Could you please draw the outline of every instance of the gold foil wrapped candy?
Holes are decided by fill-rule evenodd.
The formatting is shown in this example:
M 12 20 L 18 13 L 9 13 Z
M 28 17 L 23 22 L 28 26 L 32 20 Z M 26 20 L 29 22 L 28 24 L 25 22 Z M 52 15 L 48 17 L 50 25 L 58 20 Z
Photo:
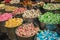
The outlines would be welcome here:
M 15 11 L 13 10 L 17 9 L 17 7 L 11 6 L 5 6 L 5 11 Z
M 22 18 L 13 18 L 5 22 L 5 27 L 9 28 L 13 28 L 18 26 L 22 24 L 23 20 Z

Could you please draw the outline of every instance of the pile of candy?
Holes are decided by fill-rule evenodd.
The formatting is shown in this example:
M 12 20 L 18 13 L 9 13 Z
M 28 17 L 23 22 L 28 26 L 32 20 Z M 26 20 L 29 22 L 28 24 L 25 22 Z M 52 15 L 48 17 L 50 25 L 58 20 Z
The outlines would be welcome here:
M 5 14 L 0 14 L 0 22 L 8 20 L 11 18 L 12 18 L 13 15 L 10 13 L 3 13 Z
M 44 9 L 51 10 L 55 10 L 60 9 L 60 6 L 56 5 L 57 4 L 47 3 L 49 4 L 45 4 L 43 7 Z
M 39 28 L 34 26 L 31 22 L 30 24 L 24 24 L 16 29 L 16 34 L 21 37 L 25 37 L 26 38 L 27 37 L 31 37 L 35 35 L 37 32 L 38 34 Z
M 43 30 L 45 31 L 40 31 L 42 32 L 38 33 L 36 38 L 38 39 L 36 40 L 57 40 L 59 38 L 57 33 L 52 31 L 47 30 Z
M 21 1 L 19 0 L 11 0 L 10 2 L 11 4 L 18 3 Z
M 3 0 L 6 2 L 4 3 L 8 3 L 12 0 Z
M 30 9 L 32 10 L 28 10 L 24 12 L 23 17 L 26 18 L 35 18 L 39 16 L 41 14 L 39 10 L 37 9 L 38 10 Z
M 48 12 L 44 14 L 39 16 L 39 21 L 47 24 L 59 24 L 60 22 L 60 14 L 54 14 L 50 12 Z
M 5 7 L 5 11 L 13 11 L 18 8 L 14 6 L 10 6 L 6 5 Z
M 21 14 L 28 9 L 21 7 L 19 8 L 18 8 L 13 11 L 13 14 Z
M 18 26 L 22 24 L 23 20 L 22 18 L 13 18 L 9 19 L 9 20 L 5 22 L 5 27 L 9 28 L 13 28 Z
M 6 4 L 0 4 L 0 9 L 4 9 L 5 5 Z
M 32 1 L 30 0 L 25 0 L 21 3 L 25 6 L 32 6 Z

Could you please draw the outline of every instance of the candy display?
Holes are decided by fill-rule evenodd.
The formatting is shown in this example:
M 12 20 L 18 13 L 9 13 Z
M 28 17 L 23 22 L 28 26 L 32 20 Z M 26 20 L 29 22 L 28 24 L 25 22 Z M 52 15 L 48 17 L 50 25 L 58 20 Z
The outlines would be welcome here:
M 27 8 L 21 7 L 16 9 L 13 11 L 13 14 L 21 14 L 28 9 L 25 9 Z
M 57 33 L 52 31 L 47 30 L 43 30 L 45 31 L 40 31 L 42 32 L 38 33 L 36 39 L 39 40 L 57 40 L 59 37 Z
M 25 38 L 34 36 L 39 30 L 39 28 L 34 26 L 32 23 L 28 23 L 30 24 L 24 24 L 16 29 L 16 34 L 21 37 L 25 37 Z
M 52 2 L 48 2 L 52 0 L 0 0 L 0 31 L 1 31 L 7 34 L 10 40 L 60 40 L 60 4 L 56 2 L 56 3 Z M 1 38 L 0 36 L 0 40 L 5 40 L 3 36 Z M 8 40 L 7 38 L 6 40 Z M 5 37 L 5 34 L 4 35 Z
M 42 22 L 48 24 L 59 24 L 60 22 L 60 14 L 54 14 L 51 12 L 46 12 L 45 14 L 41 15 L 38 17 L 40 22 Z
M 12 18 L 13 15 L 10 13 L 3 13 L 5 14 L 0 14 L 0 22 L 8 20 L 11 18 Z
M 19 7 L 11 6 L 6 5 L 5 7 L 5 11 L 13 11 Z
M 36 10 L 33 9 L 25 11 L 23 15 L 21 15 L 25 18 L 34 18 L 38 17 L 41 13 L 38 9 Z
M 21 1 L 19 0 L 11 0 L 10 2 L 11 4 L 18 3 Z
M 23 20 L 22 18 L 13 18 L 9 19 L 9 20 L 5 22 L 5 27 L 8 28 L 13 28 L 18 26 L 22 24 Z
M 44 5 L 43 8 L 49 10 L 56 10 L 60 9 L 60 5 L 59 7 L 60 4 L 56 4 L 48 3 Z

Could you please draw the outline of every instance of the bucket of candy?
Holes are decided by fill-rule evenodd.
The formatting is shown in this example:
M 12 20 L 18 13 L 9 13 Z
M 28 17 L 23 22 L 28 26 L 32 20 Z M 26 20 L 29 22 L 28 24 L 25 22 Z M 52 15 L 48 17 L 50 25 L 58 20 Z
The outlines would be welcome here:
M 60 5 L 59 7 L 60 4 L 56 3 L 46 3 L 48 4 L 44 4 L 43 8 L 48 11 L 55 11 L 60 10 Z
M 3 0 L 6 2 L 4 3 L 8 3 L 12 0 Z
M 56 29 L 56 25 L 52 24 L 46 24 L 46 28 L 50 30 L 55 30 Z
M 39 30 L 39 28 L 34 26 L 32 23 L 27 23 L 29 24 L 24 24 L 17 28 L 15 32 L 16 34 L 20 40 L 34 40 L 35 33 L 36 34 Z
M 0 14 L 0 27 L 3 32 L 6 32 L 6 30 L 4 26 L 5 25 L 5 21 L 6 21 L 12 18 L 12 14 L 10 13 L 2 13 L 4 14 Z
M 42 31 L 38 33 L 37 34 L 35 38 L 37 40 L 58 40 L 59 38 L 58 34 L 55 32 L 47 30 L 43 30 L 45 31 Z
M 28 20 L 28 22 L 33 22 L 35 18 L 36 18 L 41 14 L 39 10 L 37 9 L 38 10 L 33 9 L 25 11 L 23 15 L 21 16 L 26 20 Z
M 38 17 L 40 22 L 42 22 L 46 24 L 46 28 L 50 30 L 51 29 L 52 30 L 56 29 L 56 26 L 55 25 L 60 23 L 60 14 L 53 14 L 52 12 L 48 12 L 44 14 L 39 16 L 40 17 Z
M 22 18 L 12 18 L 8 20 L 4 23 L 6 24 L 4 25 L 7 31 L 7 35 L 8 34 L 10 39 L 13 40 L 18 40 L 16 38 L 15 31 L 16 27 L 20 26 L 22 24 L 23 20 Z

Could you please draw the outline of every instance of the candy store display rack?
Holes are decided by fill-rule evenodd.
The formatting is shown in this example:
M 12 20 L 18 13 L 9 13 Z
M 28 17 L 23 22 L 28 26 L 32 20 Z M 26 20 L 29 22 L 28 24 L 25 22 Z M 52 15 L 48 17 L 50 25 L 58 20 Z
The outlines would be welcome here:
M 38 35 L 38 33 L 40 33 L 41 32 L 42 34 L 40 35 L 39 36 L 43 37 L 41 35 L 43 35 L 44 33 L 47 34 L 48 33 L 47 37 L 46 36 L 45 37 L 48 38 L 51 35 L 52 38 L 52 33 L 49 35 L 49 33 L 47 32 L 53 31 L 58 33 L 60 35 L 60 21 L 59 20 L 60 20 L 60 6 L 59 6 L 58 10 L 48 10 L 48 7 L 51 6 L 51 4 L 59 4 L 60 5 L 60 3 L 55 3 L 53 2 L 49 4 L 49 2 L 46 3 L 41 1 L 40 3 L 37 3 L 35 2 L 35 4 L 37 4 L 37 5 L 35 5 L 33 4 L 34 6 L 32 6 L 32 3 L 30 5 L 29 3 L 28 0 L 27 0 L 27 3 L 24 1 L 24 2 L 22 2 L 22 4 L 21 3 L 14 3 L 14 2 L 11 2 L 15 4 L 11 4 L 9 2 L 7 3 L 6 2 L 5 3 L 3 2 L 3 4 L 5 4 L 5 6 L 3 5 L 0 6 L 1 8 L 0 8 L 0 31 L 2 31 L 2 32 L 7 34 L 10 40 L 39 40 L 39 39 L 37 39 L 38 36 L 37 35 Z M 29 32 L 29 31 L 31 31 L 31 30 L 33 31 L 32 34 L 36 32 L 36 34 L 31 37 L 28 37 L 29 35 L 31 36 L 30 34 L 31 32 L 29 33 L 29 35 L 26 33 L 27 31 Z M 26 35 L 27 37 L 20 37 L 19 35 L 25 36 Z M 33 28 L 37 26 L 39 28 L 39 32 L 38 29 L 35 28 Z M 52 39 L 50 38 L 50 39 L 46 39 L 46 40 L 54 40 L 53 38 Z M 50 30 L 49 28 L 53 29 L 52 28 L 55 28 L 54 30 Z M 16 29 L 20 29 L 17 31 L 17 34 L 16 34 Z M 10 6 L 10 7 L 8 7 L 8 9 L 7 8 L 5 8 L 6 6 Z M 49 15 L 49 13 L 53 13 L 52 16 L 51 16 L 51 14 Z M 28 23 L 33 23 L 33 25 L 30 24 L 28 25 Z M 44 8 L 44 6 L 45 4 L 48 4 L 48 5 L 45 6 Z M 23 27 L 23 28 L 19 28 L 19 26 Z M 57 21 L 55 22 L 55 25 L 53 25 L 54 24 L 54 21 Z M 57 18 L 57 20 L 56 19 L 54 20 L 55 17 Z M 24 26 L 23 25 L 25 25 L 26 27 L 24 28 Z M 43 6 L 41 6 L 41 4 L 43 4 Z M 57 7 L 55 6 L 55 8 L 53 7 L 55 9 Z M 44 40 L 44 39 L 40 39 L 40 40 Z M 48 14 L 46 15 L 47 12 L 48 12 Z M 15 7 L 15 10 L 14 10 L 14 7 Z M 46 7 L 47 9 L 44 9 Z M 39 11 L 36 11 L 38 9 Z M 22 32 L 19 31 L 22 30 Z M 48 20 L 50 19 L 51 21 Z M 29 0 L 30 2 L 31 0 Z M 29 6 L 27 7 L 27 5 Z M 13 6 L 12 8 L 11 6 Z M 2 8 L 4 8 L 3 10 Z M 37 15 L 39 13 L 39 15 Z M 25 25 L 27 23 L 27 25 Z M 49 23 L 51 23 L 51 25 Z M 57 27 L 55 28 L 55 26 Z M 30 29 L 29 27 L 31 27 Z M 38 32 L 36 32 L 37 30 Z M 51 9 L 52 7 L 50 8 Z M 57 39 L 60 40 L 60 39 Z M 30 7 L 28 8 L 28 7 Z M 29 13 L 29 12 L 31 12 Z M 56 17 L 56 16 L 58 16 Z M 49 17 L 49 19 L 48 18 Z M 52 17 L 50 18 L 50 17 Z M 19 23 L 21 23 L 19 24 Z M 57 24 L 57 23 L 59 23 Z M 27 27 L 27 26 L 29 26 Z M 35 26 L 33 27 L 33 26 Z M 29 28 L 29 30 L 28 29 Z M 18 34 L 20 34 L 18 35 Z M 34 2 L 33 2 L 34 3 Z M 23 5 L 22 4 L 23 4 Z M 40 6 L 39 6 L 40 5 Z M 11 8 L 10 7 L 11 7 Z M 10 8 L 10 9 L 9 8 Z M 31 9 L 32 9 L 32 10 Z M 6 10 L 7 10 L 7 11 Z M 8 10 L 9 10 L 9 11 Z M 31 13 L 31 14 L 30 13 Z M 56 14 L 56 15 L 55 15 Z M 8 16 L 9 15 L 9 16 Z M 32 16 L 31 16 L 32 15 Z M 40 16 L 40 17 L 39 16 Z M 42 17 L 43 16 L 43 17 Z M 49 17 L 50 16 L 50 17 Z M 54 16 L 54 17 L 53 17 Z M 58 18 L 57 17 L 58 17 Z M 41 20 L 40 20 L 41 19 Z M 20 20 L 20 21 L 19 21 Z M 30 25 L 30 26 L 29 25 Z M 36 30 L 35 30 L 36 29 Z M 48 30 L 49 29 L 49 30 Z M 50 30 L 50 31 L 49 31 Z M 43 31 L 44 31 L 44 32 Z M 42 33 L 43 32 L 43 33 Z M 46 32 L 46 33 L 45 33 Z M 23 35 L 24 34 L 24 35 Z M 57 35 L 57 34 L 56 34 Z M 53 35 L 54 36 L 54 35 Z M 59 38 L 60 38 L 60 37 Z M 1 40 L 2 40 L 2 39 Z

